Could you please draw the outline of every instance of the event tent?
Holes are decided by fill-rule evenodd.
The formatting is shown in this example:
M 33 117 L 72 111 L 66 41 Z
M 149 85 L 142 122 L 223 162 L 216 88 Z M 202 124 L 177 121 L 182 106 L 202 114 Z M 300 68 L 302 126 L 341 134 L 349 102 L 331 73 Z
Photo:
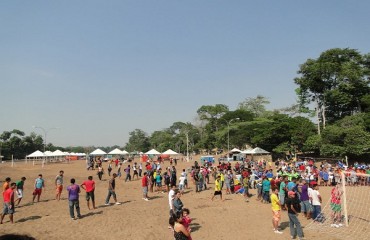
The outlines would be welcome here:
M 236 148 L 232 148 L 234 149 L 230 150 L 230 153 L 241 153 L 242 151 Z
M 251 154 L 269 154 L 269 152 L 261 148 L 258 147 L 254 148 L 251 152 Z
M 115 155 L 124 155 L 125 153 L 121 150 L 117 148 L 113 150 L 108 153 L 108 154 Z
M 168 149 L 168 150 L 162 153 L 162 154 L 171 155 L 177 155 L 178 153 L 170 149 Z
M 150 155 L 160 155 L 161 153 L 154 149 L 151 149 L 151 150 L 145 153 L 145 154 Z
M 108 154 L 100 149 L 97 149 L 95 150 L 94 151 L 89 154 L 91 155 L 104 155 Z
M 27 155 L 27 158 L 34 158 L 45 157 L 45 154 L 42 152 L 38 150 L 34 152 L 29 155 Z

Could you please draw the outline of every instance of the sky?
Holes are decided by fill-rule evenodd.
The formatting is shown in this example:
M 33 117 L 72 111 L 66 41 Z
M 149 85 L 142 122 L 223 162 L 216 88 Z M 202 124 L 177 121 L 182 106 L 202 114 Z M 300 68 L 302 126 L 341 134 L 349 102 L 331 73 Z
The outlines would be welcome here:
M 323 51 L 333 48 L 353 48 L 364 54 L 370 52 L 370 1 L 364 0 L 349 1 L 331 0 L 296 1 L 202 0 L 108 0 L 59 1 L 37 0 L 32 1 L 2 1 L 0 9 L 0 133 L 17 129 L 29 134 L 33 132 L 44 136 L 44 132 L 35 125 L 47 131 L 47 141 L 57 146 L 124 146 L 128 141 L 130 132 L 140 129 L 149 134 L 169 127 L 175 122 L 194 122 L 197 115 L 196 111 L 203 105 L 226 104 L 230 110 L 235 110 L 241 101 L 261 95 L 271 101 L 267 108 L 271 110 L 290 106 L 296 102 L 294 79 L 301 64 L 310 58 L 317 58 Z

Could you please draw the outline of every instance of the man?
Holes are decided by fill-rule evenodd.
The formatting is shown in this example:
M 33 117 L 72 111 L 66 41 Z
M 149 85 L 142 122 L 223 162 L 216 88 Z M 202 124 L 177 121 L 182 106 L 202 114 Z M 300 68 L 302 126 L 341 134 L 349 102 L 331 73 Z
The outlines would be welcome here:
M 42 191 L 42 187 L 43 188 L 45 189 L 45 185 L 43 177 L 42 179 L 42 174 L 39 174 L 37 179 L 35 180 L 34 187 L 35 188 L 33 194 L 33 202 L 35 201 L 36 195 L 37 197 L 37 202 L 39 202 Z
M 57 175 L 55 179 L 56 193 L 56 200 L 58 200 L 59 202 L 63 188 L 63 176 L 64 172 L 62 169 L 59 173 L 59 175 Z
M 309 200 L 308 185 L 305 179 L 302 179 L 301 182 L 300 186 L 298 189 L 298 190 L 300 193 L 301 207 L 302 211 L 307 219 L 310 219 L 312 210 L 311 209 L 311 205 Z
M 215 190 L 214 194 L 211 199 L 213 202 L 213 200 L 216 195 L 220 195 L 221 200 L 224 201 L 222 198 L 221 183 L 221 177 L 222 176 L 218 175 L 215 181 Z
M 126 174 L 125 182 L 126 182 L 128 181 L 126 180 L 131 181 L 131 173 L 130 175 L 131 168 L 129 164 L 124 170 Z
M 94 193 L 95 189 L 95 181 L 94 181 L 92 176 L 89 176 L 88 179 L 81 184 L 81 188 L 83 188 L 86 192 L 86 199 L 88 208 L 90 211 L 90 198 L 92 202 L 92 204 L 93 209 L 96 209 L 95 204 L 95 197 Z
M 144 175 L 142 179 L 142 184 L 143 196 L 143 200 L 148 201 L 149 201 L 148 196 L 148 187 L 149 183 L 148 181 L 147 172 L 144 172 Z
M 15 211 L 14 210 L 14 190 L 16 187 L 16 183 L 11 183 L 9 187 L 3 193 L 4 206 L 3 211 L 1 215 L 1 219 L 0 224 L 3 224 L 3 220 L 5 216 L 5 215 L 9 214 L 9 218 L 11 223 L 13 223 L 13 215 Z
M 280 202 L 278 198 L 279 189 L 278 188 L 274 188 L 273 192 L 271 195 L 271 203 L 273 215 L 272 221 L 273 227 L 274 232 L 280 234 L 284 233 L 280 231 L 279 232 L 278 225 L 279 227 L 279 222 L 281 218 L 281 207 Z
M 299 239 L 303 239 L 303 233 L 301 225 L 297 217 L 300 211 L 300 204 L 295 192 L 291 191 L 288 192 L 288 197 L 286 200 L 285 204 L 288 211 L 288 215 L 290 223 L 290 229 L 291 239 L 295 239 L 298 234 Z
M 9 177 L 8 176 L 5 180 L 4 184 L 3 185 L 3 192 L 4 192 L 8 189 L 10 188 L 10 184 L 11 178 Z
M 18 206 L 20 203 L 23 197 L 23 192 L 24 182 L 26 179 L 26 177 L 22 177 L 20 181 L 16 182 L 16 190 L 18 199 L 15 201 L 17 202 L 16 206 Z
M 72 219 L 72 220 L 76 220 L 74 213 L 74 208 L 76 208 L 77 215 L 78 219 L 82 217 L 80 213 L 79 200 L 80 187 L 76 184 L 75 185 L 75 180 L 73 177 L 70 181 L 71 185 L 67 187 L 69 204 L 69 208 L 70 216 Z
M 248 177 L 244 177 L 243 180 L 244 196 L 246 202 L 249 202 L 249 179 Z
M 111 205 L 109 204 L 110 198 L 112 195 L 113 197 L 113 198 L 115 202 L 116 205 L 120 205 L 122 203 L 117 202 L 117 199 L 115 191 L 115 179 L 117 176 L 117 174 L 115 173 L 113 173 L 112 178 L 109 180 L 108 193 L 106 200 L 105 205 Z

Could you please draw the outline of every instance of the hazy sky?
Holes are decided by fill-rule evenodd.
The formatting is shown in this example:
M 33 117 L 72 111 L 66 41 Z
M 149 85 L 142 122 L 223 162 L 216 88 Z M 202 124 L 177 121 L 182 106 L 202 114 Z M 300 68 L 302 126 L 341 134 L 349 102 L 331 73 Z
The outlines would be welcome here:
M 198 108 L 203 105 L 225 104 L 234 111 L 238 104 L 249 97 L 255 97 L 259 94 L 268 98 L 271 103 L 267 108 L 274 109 L 289 106 L 296 102 L 294 78 L 300 65 L 310 58 L 317 58 L 321 52 L 331 48 L 354 48 L 363 53 L 370 53 L 370 1 L 365 0 L 347 1 L 331 0 L 321 1 L 292 1 L 158 0 L 133 0 L 35 1 L 1 1 L 0 13 L 0 132 L 18 129 L 28 134 L 33 131 L 43 135 L 42 131 L 33 129 L 33 125 L 46 128 L 61 127 L 48 133 L 47 141 L 60 146 L 82 145 L 109 146 L 116 144 L 122 146 L 128 141 L 129 133 L 137 128 L 149 133 L 167 128 L 177 121 L 193 122 Z

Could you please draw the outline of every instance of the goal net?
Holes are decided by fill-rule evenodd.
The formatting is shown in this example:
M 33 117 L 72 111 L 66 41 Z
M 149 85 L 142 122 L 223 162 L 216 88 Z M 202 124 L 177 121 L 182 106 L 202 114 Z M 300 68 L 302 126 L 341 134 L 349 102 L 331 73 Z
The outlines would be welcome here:
M 334 187 L 333 185 L 331 191 L 330 190 L 329 200 L 321 205 L 321 214 L 314 220 L 309 223 L 305 228 L 305 230 L 315 231 L 315 235 L 318 234 L 318 239 L 370 239 L 369 235 L 370 231 L 370 175 L 356 172 L 354 171 L 346 171 L 341 173 L 341 177 Z

